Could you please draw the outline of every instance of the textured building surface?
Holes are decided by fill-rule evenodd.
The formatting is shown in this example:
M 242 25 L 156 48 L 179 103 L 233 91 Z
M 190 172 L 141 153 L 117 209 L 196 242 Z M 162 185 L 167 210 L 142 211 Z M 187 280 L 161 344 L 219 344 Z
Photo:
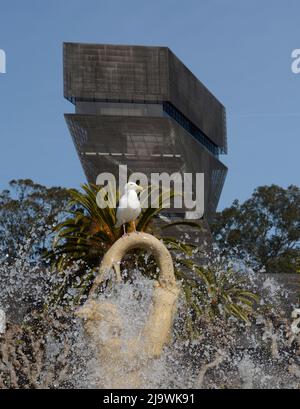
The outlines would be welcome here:
M 128 46 L 64 43 L 64 96 L 75 105 L 75 114 L 65 114 L 67 123 L 88 181 L 93 183 L 100 172 L 111 172 L 118 175 L 118 164 L 126 164 L 129 171 L 149 173 L 154 172 L 205 173 L 205 212 L 208 219 L 214 212 L 221 193 L 227 170 L 219 159 L 219 154 L 227 152 L 225 110 L 223 106 L 167 47 Z

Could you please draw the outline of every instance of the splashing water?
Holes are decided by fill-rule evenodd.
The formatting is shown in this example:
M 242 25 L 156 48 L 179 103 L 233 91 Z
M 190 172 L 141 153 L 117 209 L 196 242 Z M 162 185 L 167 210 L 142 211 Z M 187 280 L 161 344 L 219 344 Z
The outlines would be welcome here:
M 273 304 L 272 314 L 257 316 L 256 321 L 248 325 L 232 317 L 226 322 L 218 318 L 210 319 L 203 317 L 199 323 L 199 335 L 193 337 L 183 332 L 186 308 L 183 298 L 179 299 L 177 312 L 170 341 L 159 358 L 150 360 L 139 369 L 139 387 L 153 388 L 300 388 L 300 376 L 299 335 L 294 323 L 294 334 L 291 330 L 292 320 L 289 312 L 285 313 L 290 294 L 274 280 L 257 274 L 243 266 L 241 272 L 249 278 L 252 288 L 263 294 L 260 305 Z M 85 332 L 81 319 L 75 316 L 73 307 L 46 311 L 41 308 L 44 300 L 55 284 L 54 275 L 50 268 L 41 263 L 28 261 L 25 247 L 14 262 L 3 261 L 0 268 L 0 308 L 6 313 L 8 325 L 6 335 L 0 335 L 0 387 L 36 387 L 75 388 L 112 387 L 112 380 L 104 365 L 97 359 L 94 346 Z M 117 311 L 119 322 L 112 328 L 112 320 L 102 321 L 99 325 L 99 336 L 104 344 L 112 335 L 121 337 L 123 348 L 134 338 L 138 338 L 148 315 L 153 291 L 153 282 L 142 275 L 136 268 L 132 282 L 116 284 L 108 291 L 100 296 L 99 300 L 112 306 L 112 311 Z M 125 373 L 122 362 L 115 362 L 116 367 L 114 373 Z M 24 363 L 21 372 L 17 366 L 21 355 Z M 35 360 L 25 356 L 28 347 Z

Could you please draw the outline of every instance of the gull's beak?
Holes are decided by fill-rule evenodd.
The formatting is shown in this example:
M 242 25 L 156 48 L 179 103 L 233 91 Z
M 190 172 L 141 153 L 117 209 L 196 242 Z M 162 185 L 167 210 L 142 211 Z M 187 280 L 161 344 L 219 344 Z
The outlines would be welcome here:
M 136 188 L 137 192 L 142 192 L 144 189 L 142 186 L 138 185 L 137 186 L 137 190 Z

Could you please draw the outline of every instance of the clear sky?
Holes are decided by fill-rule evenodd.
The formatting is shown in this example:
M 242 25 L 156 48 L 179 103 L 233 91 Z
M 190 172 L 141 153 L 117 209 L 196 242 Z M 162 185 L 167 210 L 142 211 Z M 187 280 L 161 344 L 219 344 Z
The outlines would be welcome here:
M 229 205 L 236 197 L 244 201 L 258 185 L 275 183 L 285 187 L 291 184 L 300 184 L 300 74 L 293 74 L 291 70 L 291 51 L 300 47 L 300 0 L 290 0 L 105 0 L 0 0 L 0 48 L 5 50 L 7 58 L 7 73 L 0 76 L 0 188 L 6 187 L 8 181 L 15 178 L 30 178 L 42 184 L 78 187 L 85 179 L 63 117 L 63 112 L 73 112 L 73 105 L 63 99 L 62 66 L 62 45 L 63 41 L 122 44 L 159 45 L 168 46 L 216 96 L 227 108 L 229 155 L 221 157 L 229 170 L 220 202 L 219 208 Z

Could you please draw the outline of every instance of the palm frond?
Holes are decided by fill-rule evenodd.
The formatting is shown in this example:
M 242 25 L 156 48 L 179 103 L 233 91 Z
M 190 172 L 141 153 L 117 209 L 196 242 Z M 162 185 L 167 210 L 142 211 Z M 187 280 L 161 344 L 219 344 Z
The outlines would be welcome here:
M 169 223 L 163 226 L 162 225 L 162 229 L 165 229 L 176 226 L 187 226 L 199 229 L 201 231 L 203 231 L 203 227 L 198 223 L 193 221 L 183 220 L 181 221 L 177 221 Z
M 81 302 L 83 295 L 87 295 L 95 276 L 95 272 L 104 254 L 119 237 L 121 233 L 119 228 L 115 228 L 116 218 L 116 209 L 113 205 L 118 203 L 119 194 L 113 191 L 111 186 L 106 187 L 102 199 L 108 200 L 108 207 L 99 208 L 97 201 L 97 194 L 103 187 L 92 185 L 82 185 L 82 193 L 72 188 L 70 192 L 71 199 L 67 206 L 68 217 L 53 228 L 55 235 L 52 247 L 45 255 L 60 272 L 65 275 L 64 280 L 54 293 L 55 302 L 62 300 L 70 287 L 76 290 L 75 303 Z M 253 308 L 260 298 L 255 294 L 249 291 L 242 280 L 237 278 L 234 272 L 227 268 L 221 271 L 215 266 L 204 267 L 198 264 L 193 257 L 197 250 L 197 246 L 172 237 L 159 237 L 173 254 L 176 278 L 181 284 L 188 311 L 186 319 L 186 323 L 189 332 L 197 332 L 197 320 L 203 315 L 213 318 L 217 316 L 225 318 L 232 316 L 247 322 L 253 313 Z M 158 194 L 158 208 L 144 208 L 137 222 L 137 231 L 149 231 L 151 221 L 165 206 L 166 201 L 174 198 L 176 194 L 173 190 Z M 136 250 L 134 256 L 130 255 L 126 262 L 133 266 L 137 261 L 145 274 L 150 278 L 157 278 L 155 263 L 145 261 L 143 253 Z M 188 226 L 202 230 L 202 226 L 193 221 L 184 220 L 171 223 L 162 227 L 164 229 L 174 226 Z M 65 267 L 69 267 L 78 262 L 82 263 L 73 273 L 70 267 L 68 273 L 64 273 Z M 152 187 L 148 187 L 146 197 L 147 201 L 151 194 Z M 86 273 L 86 268 L 90 268 L 90 272 Z M 116 200 L 112 200 L 113 194 Z

